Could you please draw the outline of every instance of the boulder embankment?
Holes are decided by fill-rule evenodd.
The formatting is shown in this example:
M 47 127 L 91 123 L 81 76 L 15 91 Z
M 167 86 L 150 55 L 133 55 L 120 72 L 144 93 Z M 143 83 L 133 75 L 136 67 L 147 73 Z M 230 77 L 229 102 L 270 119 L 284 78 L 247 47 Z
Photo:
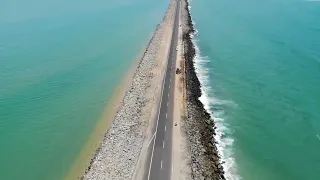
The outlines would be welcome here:
M 191 171 L 191 175 L 190 179 L 222 180 L 225 180 L 224 172 L 216 146 L 216 142 L 214 138 L 215 132 L 215 126 L 214 122 L 202 103 L 199 99 L 201 95 L 201 83 L 197 76 L 194 64 L 195 64 L 196 49 L 192 39 L 195 31 L 189 9 L 189 4 L 187 0 L 184 0 L 183 15 L 184 15 L 183 20 L 183 34 L 185 66 L 185 75 L 187 107 L 187 115 L 185 123 L 186 130 L 189 147 L 189 152 L 191 157 L 190 161 Z

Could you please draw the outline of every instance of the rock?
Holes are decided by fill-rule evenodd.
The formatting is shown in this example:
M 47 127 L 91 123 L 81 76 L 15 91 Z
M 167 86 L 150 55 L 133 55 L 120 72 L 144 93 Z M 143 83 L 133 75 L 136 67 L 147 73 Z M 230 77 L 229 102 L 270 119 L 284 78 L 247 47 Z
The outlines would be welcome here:
M 184 55 L 185 59 L 185 67 L 186 71 L 185 76 L 186 81 L 187 109 L 186 130 L 190 148 L 190 153 L 192 158 L 191 179 L 195 179 L 218 180 L 218 179 L 225 180 L 223 173 L 223 168 L 220 163 L 220 158 L 219 158 L 216 146 L 216 141 L 212 138 L 215 134 L 215 126 L 209 114 L 205 109 L 199 98 L 202 94 L 201 89 L 201 84 L 196 74 L 196 71 L 194 65 L 194 58 L 196 54 L 195 48 L 192 39 L 194 31 L 195 33 L 190 13 L 188 10 L 189 1 L 183 1 L 185 5 L 185 12 L 181 13 L 186 15 L 185 20 L 186 18 L 185 27 L 182 37 L 183 37 L 185 53 Z

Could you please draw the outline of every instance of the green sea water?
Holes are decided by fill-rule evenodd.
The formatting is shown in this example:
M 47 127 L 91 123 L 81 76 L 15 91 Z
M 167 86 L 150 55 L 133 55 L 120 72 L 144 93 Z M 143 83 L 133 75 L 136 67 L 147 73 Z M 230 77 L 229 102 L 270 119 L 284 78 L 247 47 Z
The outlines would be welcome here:
M 69 0 L 1 0 L 0 5 L 0 180 L 54 180 L 63 179 L 88 139 L 112 95 L 125 73 L 136 59 L 146 45 L 157 25 L 162 19 L 168 5 L 170 1 L 142 0 L 111 0 L 107 1 Z
M 203 84 L 204 95 L 201 99 L 212 114 L 218 127 L 218 144 L 228 179 L 261 180 L 320 180 L 320 1 L 292 0 L 267 0 L 263 1 L 249 0 L 236 1 L 232 0 L 191 0 L 191 11 L 196 28 L 199 32 L 195 39 L 199 52 L 196 62 L 199 76 Z

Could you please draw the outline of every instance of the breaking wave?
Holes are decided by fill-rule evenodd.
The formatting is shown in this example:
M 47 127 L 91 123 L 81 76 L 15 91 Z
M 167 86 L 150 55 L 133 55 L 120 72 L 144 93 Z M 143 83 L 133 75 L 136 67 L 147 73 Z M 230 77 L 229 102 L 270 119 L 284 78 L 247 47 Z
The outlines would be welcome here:
M 233 155 L 233 149 L 232 147 L 234 140 L 230 135 L 233 132 L 228 128 L 228 124 L 225 122 L 225 118 L 224 107 L 228 106 L 229 107 L 236 107 L 235 103 L 231 101 L 218 99 L 217 97 L 214 97 L 214 93 L 210 85 L 209 73 L 212 69 L 208 68 L 208 63 L 211 62 L 209 58 L 205 56 L 201 56 L 200 50 L 197 44 L 197 40 L 193 37 L 199 34 L 199 30 L 195 29 L 195 33 L 192 36 L 192 40 L 196 50 L 196 55 L 194 60 L 195 62 L 195 70 L 198 78 L 201 84 L 201 89 L 202 95 L 199 99 L 203 104 L 205 108 L 211 116 L 215 124 L 216 128 L 215 130 L 216 134 L 214 137 L 217 143 L 216 145 L 221 159 L 220 160 L 225 172 L 225 178 L 228 180 L 240 180 L 241 178 L 237 173 L 236 168 L 236 164 Z M 195 22 L 193 21 L 194 29 L 195 27 Z M 189 12 L 191 8 L 189 5 Z

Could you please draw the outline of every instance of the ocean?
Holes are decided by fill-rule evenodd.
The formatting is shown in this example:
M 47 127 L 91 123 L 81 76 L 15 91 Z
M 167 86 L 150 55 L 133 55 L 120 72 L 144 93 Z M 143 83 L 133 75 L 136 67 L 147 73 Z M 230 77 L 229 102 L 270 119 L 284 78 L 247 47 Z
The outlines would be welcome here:
M 137 59 L 147 44 L 159 22 L 160 24 L 170 0 L 161 1 L 153 0 L 112 0 L 108 1 L 68 0 L 36 0 L 32 1 L 14 0 L 1 0 L 0 5 L 0 179 L 7 180 L 51 180 L 64 179 L 76 160 L 83 146 L 87 143 L 115 90 L 130 67 Z
M 226 174 L 228 180 L 315 180 L 320 179 L 320 62 L 320 1 L 292 0 L 269 0 L 263 1 L 245 0 L 241 1 L 227 0 L 192 0 L 190 5 L 192 17 L 198 32 L 194 38 L 198 53 L 195 59 L 197 72 L 202 85 L 203 94 L 201 100 L 216 122 L 218 147 Z

